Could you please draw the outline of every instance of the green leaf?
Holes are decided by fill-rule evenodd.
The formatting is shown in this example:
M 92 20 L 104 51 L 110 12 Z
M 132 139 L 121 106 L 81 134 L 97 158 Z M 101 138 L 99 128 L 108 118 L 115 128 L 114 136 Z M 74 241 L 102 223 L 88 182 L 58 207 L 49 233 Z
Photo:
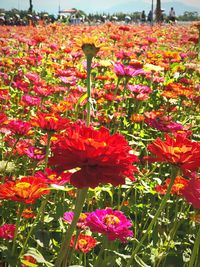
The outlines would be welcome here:
M 78 107 L 87 97 L 87 93 L 86 93 L 82 95 L 78 100 L 75 106 L 75 112 L 77 112 Z
M 137 262 L 140 267 L 151 267 L 151 266 L 146 264 L 138 255 L 134 255 L 136 256 L 134 257 L 136 262 Z
M 105 251 L 108 251 L 120 257 L 125 260 L 129 259 L 131 256 L 132 255 L 128 255 L 119 253 L 118 252 L 113 250 L 105 249 Z
M 25 264 L 26 266 L 33 267 L 37 267 L 39 266 L 26 260 L 21 260 L 21 263 Z
M 38 250 L 34 248 L 30 248 L 25 255 L 34 257 L 38 263 L 43 263 L 48 267 L 53 267 L 54 265 L 47 261 L 46 261 L 42 255 Z

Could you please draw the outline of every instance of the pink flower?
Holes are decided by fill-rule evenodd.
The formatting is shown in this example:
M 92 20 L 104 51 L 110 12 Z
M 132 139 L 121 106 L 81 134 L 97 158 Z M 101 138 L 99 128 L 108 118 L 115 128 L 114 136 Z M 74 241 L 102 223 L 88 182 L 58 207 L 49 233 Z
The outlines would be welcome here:
M 72 76 L 70 77 L 59 77 L 61 81 L 65 84 L 72 85 L 72 86 L 76 85 L 77 79 L 77 78 Z
M 5 239 L 10 240 L 14 238 L 15 229 L 15 225 L 13 224 L 5 224 L 1 226 L 0 229 L 0 237 Z
M 69 183 L 70 178 L 71 174 L 72 173 L 67 172 L 57 173 L 56 171 L 49 168 L 46 168 L 44 171 L 44 172 L 39 171 L 35 173 L 35 177 L 41 178 L 44 179 L 45 182 L 49 184 L 63 185 L 67 183 Z
M 37 106 L 41 104 L 41 98 L 36 96 L 27 95 L 23 95 L 21 99 L 25 104 L 32 106 Z
M 116 63 L 114 66 L 114 70 L 117 76 L 122 77 L 130 77 L 128 78 L 142 74 L 144 74 L 144 71 L 141 69 L 136 69 L 131 66 L 126 66 L 121 63 Z
M 116 210 L 117 211 L 113 211 L 111 208 L 107 208 L 102 210 L 97 210 L 91 213 L 87 216 L 86 223 L 88 227 L 90 227 L 91 231 L 101 233 L 107 236 L 109 240 L 114 240 L 118 239 L 123 242 L 126 242 L 128 237 L 132 237 L 133 235 L 133 231 L 129 230 L 128 228 L 132 227 L 132 225 L 131 221 L 127 219 L 125 215 L 120 211 Z
M 152 93 L 152 90 L 150 89 L 151 88 L 145 85 L 139 84 L 136 85 L 128 84 L 127 87 L 130 91 L 136 94 L 148 94 Z
M 79 219 L 77 223 L 77 227 L 82 229 L 86 228 L 86 225 L 88 213 L 81 213 L 79 217 Z M 71 224 L 74 216 L 74 212 L 65 212 L 63 216 L 63 218 L 67 223 Z

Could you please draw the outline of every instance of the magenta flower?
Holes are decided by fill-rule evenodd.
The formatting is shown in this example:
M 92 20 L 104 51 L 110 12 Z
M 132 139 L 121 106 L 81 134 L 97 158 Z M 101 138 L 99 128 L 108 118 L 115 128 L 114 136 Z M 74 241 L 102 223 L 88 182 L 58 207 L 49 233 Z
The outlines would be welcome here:
M 6 239 L 8 240 L 12 240 L 14 238 L 15 228 L 16 228 L 14 224 L 5 224 L 1 226 L 0 229 L 0 238 Z
M 30 123 L 29 122 L 25 122 L 19 119 L 14 119 L 7 122 L 7 127 L 13 134 L 27 136 L 25 135 L 30 135 L 32 132 L 32 128 Z
M 63 185 L 67 183 L 69 183 L 70 178 L 71 174 L 72 173 L 67 172 L 57 173 L 56 171 L 49 168 L 46 168 L 44 171 L 44 172 L 39 171 L 35 173 L 35 177 L 37 177 L 43 179 L 45 183 L 57 185 Z
M 43 160 L 45 158 L 46 154 L 44 150 L 45 149 L 39 148 L 32 146 L 33 147 L 29 147 L 25 152 L 25 153 L 29 158 L 37 160 Z
M 147 118 L 145 119 L 145 123 L 151 127 L 159 130 L 163 132 L 172 132 L 183 131 L 184 129 L 183 125 L 182 125 L 179 123 L 174 122 L 168 117 L 161 117 L 159 118 Z
M 114 68 L 114 70 L 117 76 L 122 77 L 129 77 L 129 78 L 142 74 L 144 74 L 144 70 L 140 69 L 136 69 L 131 66 L 126 66 L 121 63 L 115 63 Z
M 125 215 L 120 211 L 117 210 L 115 211 L 110 208 L 105 208 L 107 209 L 97 210 L 93 212 L 88 215 L 86 220 L 86 224 L 91 230 L 92 231 L 96 232 L 101 233 L 107 236 L 109 240 L 114 240 L 118 239 L 123 242 L 126 242 L 128 237 L 132 237 L 134 232 L 128 229 L 133 226 L 132 225 L 131 221 L 127 219 Z

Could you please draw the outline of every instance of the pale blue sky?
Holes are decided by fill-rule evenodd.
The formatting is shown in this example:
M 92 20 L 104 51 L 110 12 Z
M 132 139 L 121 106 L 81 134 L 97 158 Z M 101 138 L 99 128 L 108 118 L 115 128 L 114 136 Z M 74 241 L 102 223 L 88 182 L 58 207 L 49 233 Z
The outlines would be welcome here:
M 117 4 L 122 4 L 126 5 L 127 2 L 131 3 L 131 0 L 102 0 L 98 1 L 90 0 L 33 0 L 33 5 L 34 9 L 36 12 L 41 11 L 46 11 L 50 13 L 57 14 L 58 12 L 59 4 L 62 10 L 63 9 L 69 9 L 74 7 L 75 8 L 80 9 L 86 12 L 86 13 L 91 12 L 106 11 L 106 9 L 111 8 L 111 7 L 116 5 Z M 29 6 L 29 0 L 0 0 L 0 8 L 3 8 L 7 10 L 14 8 L 20 9 L 27 10 Z M 200 8 L 200 0 L 176 0 L 178 1 L 185 4 L 196 7 Z M 173 1 L 167 0 L 162 0 L 162 2 L 171 2 L 173 6 Z M 151 5 L 151 0 L 143 0 Z M 154 0 L 155 4 L 156 0 Z M 134 3 L 135 0 L 133 0 Z

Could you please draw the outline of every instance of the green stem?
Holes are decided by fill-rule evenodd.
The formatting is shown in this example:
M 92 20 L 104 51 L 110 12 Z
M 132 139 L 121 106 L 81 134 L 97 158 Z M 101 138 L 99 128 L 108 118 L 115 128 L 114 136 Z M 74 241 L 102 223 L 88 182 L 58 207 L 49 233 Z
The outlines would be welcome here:
M 17 216 L 17 220 L 14 234 L 13 243 L 11 252 L 11 256 L 14 256 L 15 253 L 16 241 L 18 233 L 19 226 L 20 224 L 20 220 L 23 209 L 23 205 L 21 202 L 19 205 L 19 211 Z
M 50 151 L 50 146 L 52 133 L 50 132 L 47 133 L 48 136 L 46 150 L 45 161 L 45 165 L 44 170 L 47 166 L 48 162 L 48 158 Z
M 133 183 L 130 188 L 126 191 L 124 196 L 118 209 L 119 210 L 121 210 L 123 206 L 125 201 L 127 200 L 130 193 L 133 189 L 134 185 L 134 183 Z
M 58 257 L 55 263 L 55 267 L 61 267 L 63 261 L 64 265 L 62 266 L 67 266 L 67 263 L 70 246 L 71 237 L 72 237 L 74 230 L 75 229 L 80 215 L 82 211 L 83 206 L 87 195 L 88 188 L 82 188 L 84 189 L 79 189 L 78 192 L 75 205 L 74 212 L 73 220 L 62 243 L 61 246 L 60 251 L 58 255 Z
M 157 221 L 160 214 L 164 208 L 169 198 L 172 187 L 173 186 L 176 175 L 175 175 L 171 178 L 170 183 L 165 196 L 164 196 L 160 205 L 153 219 L 149 225 L 145 233 L 141 239 L 141 240 L 138 244 L 135 249 L 132 253 L 131 257 L 126 266 L 126 267 L 130 267 L 135 256 L 151 231 L 154 225 Z
M 84 260 L 84 267 L 87 267 L 87 254 L 85 252 L 83 256 L 84 257 L 83 262 Z
M 39 219 L 41 214 L 43 213 L 43 210 L 46 204 L 46 202 L 44 199 L 41 204 L 40 208 L 34 221 L 32 224 L 32 225 L 29 231 L 25 241 L 23 245 L 23 247 L 20 253 L 19 258 L 22 256 L 23 256 L 25 250 L 29 239 L 31 235 L 33 230 Z
M 200 245 L 200 226 L 195 240 L 194 246 L 192 252 L 192 254 L 190 259 L 189 266 L 187 267 L 197 267 L 197 264 L 196 266 L 195 261 L 198 256 Z
M 101 267 L 103 262 L 102 261 L 102 256 L 104 251 L 107 247 L 107 237 L 105 237 L 107 236 L 103 237 L 103 240 L 101 248 L 97 258 L 94 264 L 94 267 Z
M 87 112 L 86 123 L 88 127 L 90 123 L 91 107 L 91 70 L 92 56 L 87 56 Z
M 14 149 L 15 149 L 18 142 L 20 138 L 18 137 L 15 141 L 15 142 L 10 153 L 10 156 L 9 156 L 7 161 L 6 162 L 4 169 L 4 172 L 3 177 L 5 176 L 6 171 L 8 164 L 9 163 L 11 158 L 13 154 Z M 2 182 L 4 182 L 4 178 L 2 180 Z

